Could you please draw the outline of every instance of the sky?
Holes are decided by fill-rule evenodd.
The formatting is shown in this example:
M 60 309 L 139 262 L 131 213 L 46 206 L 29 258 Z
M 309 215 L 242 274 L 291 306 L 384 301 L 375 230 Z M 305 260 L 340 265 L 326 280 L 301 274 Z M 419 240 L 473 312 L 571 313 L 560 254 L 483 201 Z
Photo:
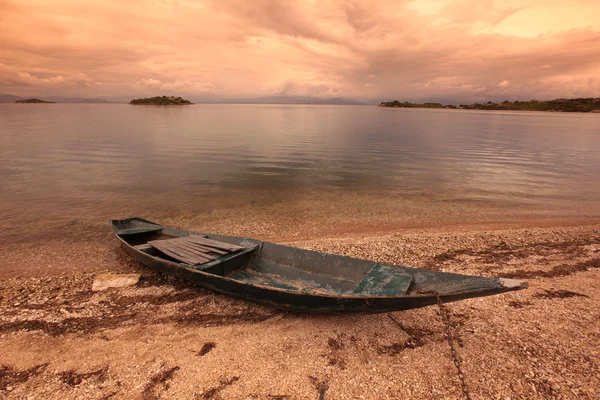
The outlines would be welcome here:
M 600 0 L 392 0 L 291 1 L 257 0 L 105 0 L 0 0 L 0 92 L 23 96 L 134 97 L 156 95 L 177 95 L 194 100 L 214 101 L 272 96 L 342 97 L 364 101 L 404 100 L 457 102 L 514 99 L 551 99 L 561 97 L 600 97 Z

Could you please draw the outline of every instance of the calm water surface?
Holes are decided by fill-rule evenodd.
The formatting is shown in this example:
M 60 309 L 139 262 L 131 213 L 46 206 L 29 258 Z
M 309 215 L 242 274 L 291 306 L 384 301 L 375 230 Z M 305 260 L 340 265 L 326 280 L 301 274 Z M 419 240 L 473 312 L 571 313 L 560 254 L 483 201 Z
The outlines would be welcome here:
M 131 215 L 201 213 L 220 207 L 288 201 L 300 197 L 357 193 L 393 197 L 401 207 L 403 199 L 420 198 L 428 207 L 443 208 L 448 201 L 556 210 L 560 215 L 600 216 L 600 115 L 580 114 L 391 109 L 363 106 L 243 105 L 195 105 L 182 107 L 64 104 L 21 105 L 0 104 L 0 223 L 12 238 L 26 237 L 26 231 L 39 219 L 67 225 L 72 220 L 92 220 Z

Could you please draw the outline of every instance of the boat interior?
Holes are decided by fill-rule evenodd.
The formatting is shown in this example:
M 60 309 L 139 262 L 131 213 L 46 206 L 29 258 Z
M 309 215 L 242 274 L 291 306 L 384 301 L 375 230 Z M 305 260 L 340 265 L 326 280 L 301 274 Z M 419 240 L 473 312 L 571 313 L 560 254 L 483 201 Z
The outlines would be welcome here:
M 367 296 L 410 296 L 426 291 L 434 290 L 442 295 L 468 291 L 497 290 L 502 286 L 497 279 L 469 276 L 390 265 L 371 261 L 301 249 L 250 239 L 228 236 L 198 233 L 163 226 L 138 218 L 111 221 L 115 233 L 130 246 L 141 253 L 203 272 L 213 274 L 248 283 L 303 292 Z
M 196 234 L 176 229 L 165 227 L 140 219 L 135 219 L 112 221 L 115 233 L 128 244 L 138 251 L 170 262 L 182 264 L 189 268 L 241 281 L 289 290 L 375 296 L 380 295 L 402 295 L 407 292 L 412 282 L 411 275 L 404 273 L 396 267 L 388 266 L 370 261 L 310 251 L 248 239 L 218 235 Z

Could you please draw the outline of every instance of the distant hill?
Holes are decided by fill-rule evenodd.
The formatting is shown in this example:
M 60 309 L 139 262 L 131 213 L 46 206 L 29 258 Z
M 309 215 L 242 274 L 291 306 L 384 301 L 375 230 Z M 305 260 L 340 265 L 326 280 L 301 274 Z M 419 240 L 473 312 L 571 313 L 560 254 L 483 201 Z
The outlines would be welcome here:
M 112 103 L 104 99 L 98 98 L 71 97 L 55 96 L 27 96 L 29 97 L 11 95 L 11 94 L 0 93 L 0 103 L 14 103 L 20 100 L 26 100 L 32 98 L 38 98 L 43 97 L 46 101 L 50 102 L 59 103 Z
M 14 103 L 56 103 L 51 101 L 46 101 L 39 99 L 35 98 L 32 98 L 23 100 L 18 100 Z
M 158 96 L 156 97 L 148 98 L 144 98 L 134 99 L 130 101 L 130 104 L 137 105 L 186 105 L 193 104 L 188 100 L 186 100 L 180 97 L 168 96 L 170 97 L 164 96 Z
M 414 103 L 394 101 L 388 102 L 382 102 L 379 107 L 421 108 L 454 108 L 465 109 L 488 110 L 506 110 L 529 111 L 543 111 L 566 112 L 600 112 L 600 98 L 576 98 L 572 99 L 558 99 L 546 101 L 533 100 L 525 101 L 504 101 L 500 103 L 496 103 L 489 101 L 485 103 L 477 103 L 457 106 L 451 105 L 443 105 L 440 103 Z
M 50 96 L 46 98 L 57 103 L 95 103 L 93 104 L 102 103 L 111 103 L 113 102 L 100 98 L 96 98 L 74 97 L 51 96 Z
M 322 98 L 310 96 L 288 96 L 277 95 L 273 96 L 263 96 L 244 100 L 232 101 L 233 102 L 260 104 L 300 104 L 343 105 L 362 105 L 366 104 L 354 100 L 340 97 L 326 98 Z
M 0 93 L 0 103 L 13 103 L 19 100 L 23 100 L 24 98 L 18 96 L 14 96 L 14 95 Z
M 455 109 L 458 107 L 454 105 L 443 105 L 440 103 L 429 103 L 431 102 L 423 103 L 418 103 L 400 102 L 396 100 L 389 102 L 382 102 L 378 107 L 385 107 L 408 108 L 450 108 Z

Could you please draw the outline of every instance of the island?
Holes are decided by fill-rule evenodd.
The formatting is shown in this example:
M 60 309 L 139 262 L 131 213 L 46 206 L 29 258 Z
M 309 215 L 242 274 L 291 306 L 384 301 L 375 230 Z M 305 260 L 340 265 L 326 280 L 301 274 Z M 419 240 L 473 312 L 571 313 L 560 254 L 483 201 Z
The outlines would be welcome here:
M 535 100 L 523 101 L 504 101 L 500 103 L 495 103 L 490 101 L 483 103 L 477 103 L 466 105 L 443 105 L 440 103 L 412 103 L 395 101 L 383 102 L 378 107 L 424 108 L 441 108 L 487 110 L 505 110 L 528 111 L 543 111 L 566 112 L 589 112 L 600 113 L 600 98 L 584 98 L 562 99 L 563 98 L 546 101 Z
M 130 104 L 137 105 L 185 105 L 194 104 L 187 100 L 180 97 L 169 96 L 158 96 L 156 97 L 148 98 L 144 98 L 134 99 L 130 101 Z
M 40 99 L 34 98 L 29 98 L 31 99 L 27 99 L 19 100 L 15 101 L 15 103 L 25 104 L 25 103 L 29 104 L 30 103 L 54 103 L 56 102 L 49 101 L 45 101 Z

